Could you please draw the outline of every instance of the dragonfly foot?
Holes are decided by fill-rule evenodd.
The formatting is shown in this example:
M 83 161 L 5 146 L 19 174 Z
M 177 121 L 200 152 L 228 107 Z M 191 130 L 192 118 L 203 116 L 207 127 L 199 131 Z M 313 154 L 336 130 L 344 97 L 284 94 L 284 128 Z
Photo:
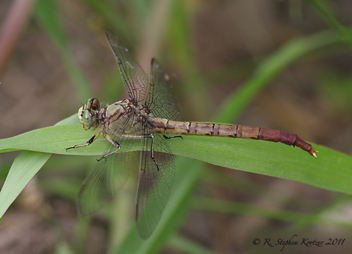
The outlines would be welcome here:
M 99 162 L 104 159 L 107 158 L 103 156 L 99 159 L 96 160 Z

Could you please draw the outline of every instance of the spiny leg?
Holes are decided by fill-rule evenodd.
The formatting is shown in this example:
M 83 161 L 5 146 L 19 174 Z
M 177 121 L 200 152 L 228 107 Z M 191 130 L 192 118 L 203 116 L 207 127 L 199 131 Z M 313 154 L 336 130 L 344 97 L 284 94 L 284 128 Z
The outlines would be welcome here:
M 150 138 L 152 139 L 151 146 L 151 158 L 156 166 L 158 171 L 159 171 L 159 167 L 154 157 L 154 136 L 151 134 L 146 134 L 144 135 L 146 138 Z M 163 136 L 165 139 L 178 138 L 184 139 L 183 138 L 183 137 L 179 135 L 171 136 L 166 136 L 164 133 Z
M 119 151 L 121 147 L 119 143 L 114 140 L 110 135 L 105 132 L 102 132 L 104 136 L 110 143 L 116 147 L 116 149 L 112 151 L 105 154 L 99 159 L 96 161 L 100 161 L 105 158 Z M 147 136 L 147 138 L 150 138 L 151 135 L 147 134 L 148 135 L 130 135 L 126 134 L 128 135 L 122 135 L 121 137 L 128 139 L 140 139 Z
M 75 148 L 88 146 L 94 142 L 99 136 L 100 135 L 100 131 L 96 132 L 85 144 L 75 145 L 76 146 L 66 148 L 66 151 L 70 149 L 74 149 Z
M 106 139 L 107 140 L 113 145 L 117 148 L 116 149 L 105 154 L 99 159 L 96 161 L 100 161 L 105 158 L 119 151 L 121 147 L 119 143 L 115 141 L 112 137 L 105 132 L 103 132 L 103 134 Z
M 151 134 L 144 134 L 144 136 L 143 134 L 144 138 L 150 138 L 152 140 L 151 145 L 150 152 L 151 150 L 151 155 L 150 155 L 152 160 L 157 168 L 158 172 L 159 171 L 159 167 L 154 157 L 154 136 Z

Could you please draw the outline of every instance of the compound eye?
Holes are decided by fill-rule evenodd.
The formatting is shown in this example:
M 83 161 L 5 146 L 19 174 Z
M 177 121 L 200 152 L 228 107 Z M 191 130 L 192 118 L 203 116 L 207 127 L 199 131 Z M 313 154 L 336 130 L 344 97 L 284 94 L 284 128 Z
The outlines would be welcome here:
M 96 98 L 92 98 L 90 102 L 91 102 L 91 109 L 96 110 L 98 110 L 100 108 L 100 104 L 98 99 Z
M 99 110 L 100 106 L 99 100 L 95 98 L 91 98 L 87 101 L 86 106 L 87 104 L 87 109 L 90 109 L 88 110 L 92 109 L 94 111 Z

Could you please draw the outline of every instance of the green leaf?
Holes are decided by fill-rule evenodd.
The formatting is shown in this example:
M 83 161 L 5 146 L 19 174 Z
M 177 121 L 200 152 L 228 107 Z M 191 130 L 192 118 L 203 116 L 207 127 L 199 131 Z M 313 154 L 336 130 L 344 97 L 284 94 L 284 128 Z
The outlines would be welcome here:
M 9 173 L 1 190 L 0 195 L 0 219 L 22 190 L 33 177 L 43 166 L 51 156 L 51 154 L 45 153 L 41 153 L 30 151 L 23 151 L 20 155 L 16 157 L 9 171 Z M 21 135 L 12 138 L 0 140 L 0 146 L 3 145 L 7 148 L 1 150 L 0 152 L 8 152 L 13 151 L 18 149 L 8 148 L 12 146 L 10 144 L 12 139 L 18 137 L 20 138 L 17 141 L 21 143 Z M 76 114 L 57 123 L 57 125 L 64 124 L 74 123 L 78 122 Z M 40 137 L 37 141 L 41 141 Z M 25 149 L 19 149 L 21 150 L 27 150 Z
M 173 139 L 167 140 L 171 147 L 173 153 L 180 156 L 192 158 L 219 166 L 293 180 L 305 183 L 322 188 L 352 194 L 349 177 L 352 173 L 352 157 L 322 146 L 313 145 L 315 149 L 319 151 L 318 158 L 314 158 L 304 151 L 298 148 L 290 147 L 280 143 L 275 143 L 262 141 L 215 137 L 193 136 L 184 136 L 184 139 Z M 0 149 L 25 150 L 47 153 L 52 153 L 66 155 L 92 155 L 99 156 L 103 154 L 108 143 L 102 136 L 89 146 L 66 151 L 65 148 L 78 144 L 83 144 L 95 133 L 90 131 L 86 131 L 79 125 L 63 125 L 44 128 L 32 131 L 10 138 L 1 140 L 0 145 Z M 121 142 L 122 148 L 120 152 L 136 151 L 140 150 L 140 140 L 125 140 Z M 124 149 L 124 142 L 131 142 L 135 143 L 127 149 Z
M 27 151 L 23 151 L 20 155 L 16 157 L 10 169 L 9 173 L 1 190 L 0 195 L 0 217 L 4 216 L 3 215 L 22 190 L 32 178 L 47 161 L 50 158 L 51 154 L 47 154 Z

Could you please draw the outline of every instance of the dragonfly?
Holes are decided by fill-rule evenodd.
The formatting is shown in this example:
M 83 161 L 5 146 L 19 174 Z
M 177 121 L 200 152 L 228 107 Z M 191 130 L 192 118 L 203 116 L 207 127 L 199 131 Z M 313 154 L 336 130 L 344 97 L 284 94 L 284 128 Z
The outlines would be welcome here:
M 66 150 L 89 146 L 102 134 L 110 144 L 91 173 L 87 177 L 78 194 L 77 204 L 80 214 L 89 216 L 95 213 L 107 203 L 113 199 L 130 174 L 132 165 L 136 160 L 135 156 L 139 156 L 139 170 L 138 183 L 135 207 L 135 218 L 138 231 L 142 238 L 146 239 L 152 234 L 160 219 L 169 197 L 175 174 L 175 159 L 170 147 L 166 140 L 172 138 L 177 138 L 186 135 L 211 136 L 252 139 L 279 142 L 292 146 L 297 146 L 316 158 L 316 150 L 309 144 L 294 134 L 278 130 L 273 130 L 257 127 L 211 123 L 175 121 L 180 113 L 174 98 L 168 77 L 163 70 L 157 60 L 152 58 L 149 83 L 146 74 L 127 48 L 118 37 L 109 31 L 106 31 L 107 40 L 117 62 L 128 98 L 116 102 L 109 105 L 100 104 L 98 98 L 90 98 L 78 111 L 78 119 L 85 130 L 91 129 L 97 131 L 86 143 L 67 148 Z M 121 144 L 123 140 L 141 140 L 141 148 L 139 153 L 118 153 L 123 148 Z

